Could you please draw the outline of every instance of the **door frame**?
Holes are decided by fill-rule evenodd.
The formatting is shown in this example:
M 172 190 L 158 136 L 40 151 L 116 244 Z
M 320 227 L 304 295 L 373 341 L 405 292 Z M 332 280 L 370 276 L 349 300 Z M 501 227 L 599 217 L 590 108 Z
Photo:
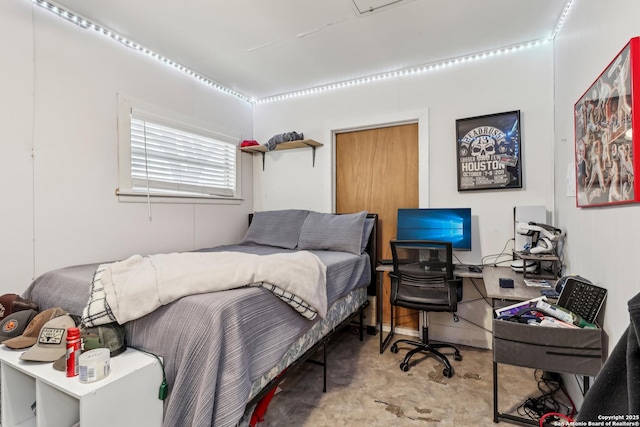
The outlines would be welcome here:
M 428 136 L 429 132 L 428 123 L 428 110 L 410 112 L 389 114 L 377 117 L 371 117 L 356 119 L 352 119 L 339 123 L 335 123 L 327 127 L 325 140 L 331 141 L 331 172 L 329 173 L 331 182 L 326 184 L 331 190 L 331 211 L 336 213 L 336 193 L 337 153 L 336 144 L 337 134 L 384 128 L 418 123 L 418 207 L 429 207 L 429 153 Z M 423 321 L 422 316 L 418 316 L 417 330 L 403 327 L 396 327 L 396 332 L 410 336 L 419 337 Z M 384 315 L 380 327 L 387 330 L 390 326 L 384 326 Z M 375 287 L 378 292 L 382 289 L 382 285 Z M 376 311 L 379 304 L 375 303 Z M 376 295 L 376 298 L 381 298 L 381 295 Z M 381 309 L 384 313 L 384 304 Z
M 418 127 L 418 177 L 419 207 L 429 207 L 429 146 L 428 142 L 429 130 L 429 109 L 420 110 L 366 117 L 349 119 L 341 122 L 331 123 L 325 127 L 325 141 L 331 141 L 331 171 L 328 177 L 327 188 L 331 188 L 331 212 L 336 212 L 336 134 L 350 132 L 417 123 Z

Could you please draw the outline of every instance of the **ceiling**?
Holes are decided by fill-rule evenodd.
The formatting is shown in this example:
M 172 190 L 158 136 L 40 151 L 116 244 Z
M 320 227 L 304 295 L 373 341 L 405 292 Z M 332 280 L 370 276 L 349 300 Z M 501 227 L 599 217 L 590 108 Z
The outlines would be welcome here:
M 121 35 L 224 86 L 250 98 L 259 99 L 344 81 L 432 63 L 551 37 L 569 0 L 479 0 L 188 0 L 184 1 L 150 0 L 54 0 L 57 5 Z

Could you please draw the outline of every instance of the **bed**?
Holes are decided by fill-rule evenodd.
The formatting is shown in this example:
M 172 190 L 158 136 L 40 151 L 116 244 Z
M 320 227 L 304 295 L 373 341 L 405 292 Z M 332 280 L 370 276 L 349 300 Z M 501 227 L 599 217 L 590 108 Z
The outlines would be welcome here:
M 305 359 L 327 340 L 332 333 L 358 315 L 362 324 L 362 312 L 368 304 L 367 297 L 375 287 L 375 267 L 377 215 L 364 213 L 337 215 L 302 210 L 260 211 L 255 214 L 243 239 L 237 244 L 202 249 L 188 254 L 217 256 L 233 254 L 271 260 L 271 255 L 284 257 L 311 253 L 326 269 L 326 313 L 321 307 L 316 316 L 305 315 L 281 294 L 259 283 L 217 291 L 183 295 L 139 317 L 121 323 L 125 325 L 128 346 L 162 356 L 169 390 L 164 406 L 164 426 L 235 426 L 248 424 L 254 407 L 291 367 Z M 120 263 L 106 263 L 73 266 L 48 272 L 35 279 L 22 295 L 36 303 L 42 310 L 58 305 L 85 322 L 90 317 L 88 309 L 95 297 L 95 278 L 101 267 Z

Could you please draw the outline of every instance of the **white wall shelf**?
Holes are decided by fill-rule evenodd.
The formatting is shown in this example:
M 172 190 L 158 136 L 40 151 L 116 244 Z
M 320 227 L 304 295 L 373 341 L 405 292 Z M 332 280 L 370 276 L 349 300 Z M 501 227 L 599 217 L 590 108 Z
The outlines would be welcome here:
M 132 349 L 110 359 L 111 373 L 106 377 L 93 383 L 81 383 L 78 376 L 68 378 L 64 372 L 53 369 L 52 363 L 22 361 L 18 358 L 23 352 L 0 346 L 0 379 L 1 393 L 2 427 L 32 426 L 37 427 L 49 427 L 72 426 L 79 422 L 81 426 L 104 427 L 127 425 L 158 427 L 162 426 L 163 402 L 158 397 L 163 374 L 159 361 L 152 356 Z M 35 403 L 35 413 L 31 406 Z

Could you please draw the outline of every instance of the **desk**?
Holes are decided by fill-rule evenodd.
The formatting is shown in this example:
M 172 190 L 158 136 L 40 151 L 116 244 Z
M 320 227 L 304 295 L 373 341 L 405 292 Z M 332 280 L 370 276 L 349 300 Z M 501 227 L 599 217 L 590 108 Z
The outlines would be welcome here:
M 383 312 L 382 314 L 383 304 L 382 300 L 384 273 L 393 271 L 393 265 L 386 264 L 382 264 L 377 266 L 376 271 L 378 274 L 378 279 L 376 285 L 376 297 L 377 309 L 376 311 L 377 317 L 376 321 L 379 326 L 380 338 L 380 354 L 382 354 L 392 336 L 391 332 L 385 337 L 383 337 Z
M 485 266 L 483 269 L 483 279 L 488 298 L 490 298 L 492 303 L 492 307 L 496 308 L 496 301 L 524 301 L 535 298 L 540 297 L 540 289 L 535 287 L 529 287 L 524 282 L 523 275 L 514 271 L 509 267 L 495 267 Z M 498 407 L 498 366 L 497 362 L 493 361 L 493 402 L 494 422 L 497 423 L 502 419 L 527 423 L 531 422 L 536 425 L 533 421 L 499 412 Z M 509 278 L 514 280 L 514 288 L 501 288 L 499 285 L 499 278 Z
M 467 267 L 458 266 L 453 273 L 457 277 L 479 278 L 483 279 L 487 295 L 491 300 L 492 308 L 501 302 L 509 304 L 519 301 L 525 301 L 541 296 L 539 287 L 531 287 L 526 285 L 522 274 L 514 271 L 509 267 L 497 267 L 485 266 L 482 273 L 470 272 Z M 393 271 L 393 265 L 380 265 L 375 269 L 379 277 L 377 284 L 377 322 L 380 328 L 380 353 L 383 353 L 392 337 L 390 331 L 385 338 L 382 328 L 382 285 L 385 272 Z M 498 423 L 501 419 L 538 426 L 538 422 L 525 418 L 499 412 L 498 407 L 498 366 L 494 353 L 493 370 L 493 384 L 494 422 Z M 514 280 L 514 288 L 500 288 L 499 283 L 499 278 L 510 278 Z M 577 375 L 583 375 L 584 381 L 583 393 L 586 393 L 589 387 L 589 370 L 575 373 Z M 606 346 L 602 345 L 602 361 L 606 352 Z M 592 337 L 590 331 L 581 331 Z M 596 342 L 592 347 L 597 347 L 602 343 Z M 518 325 L 516 326 L 529 327 L 526 325 Z M 527 366 L 533 368 L 537 366 Z M 543 349 L 546 347 L 537 347 Z M 581 369 L 575 367 L 572 369 Z M 550 371 L 553 369 L 545 369 Z
M 514 301 L 524 301 L 542 296 L 539 287 L 533 287 L 525 285 L 522 273 L 517 273 L 509 267 L 496 267 L 484 266 L 482 276 L 487 294 L 487 297 L 491 299 L 495 308 L 495 301 L 499 300 Z M 499 278 L 509 278 L 514 280 L 514 288 L 501 288 L 499 285 Z
M 552 371 L 559 369 L 565 369 L 561 372 L 578 375 L 583 375 L 583 394 L 587 393 L 589 386 L 589 375 L 595 375 L 599 367 L 590 364 L 586 365 L 579 363 L 580 359 L 595 361 L 596 365 L 604 360 L 606 349 L 603 343 L 601 330 L 563 329 L 552 333 L 558 336 L 552 340 L 553 349 L 548 351 L 550 344 L 541 336 L 545 329 L 554 329 L 513 323 L 494 319 L 494 341 L 493 350 L 494 354 L 493 369 L 493 398 L 494 422 L 498 423 L 501 419 L 538 426 L 538 421 L 499 412 L 498 407 L 498 359 L 504 363 Z M 496 307 L 496 301 L 524 301 L 535 298 L 540 297 L 540 288 L 526 286 L 522 273 L 517 273 L 508 267 L 483 267 L 483 278 L 488 297 L 492 299 L 492 306 Z M 540 354 L 540 358 L 525 361 L 504 356 L 505 352 L 517 353 L 516 346 L 526 346 L 530 353 Z M 499 278 L 510 278 L 514 280 L 514 288 L 499 288 Z M 509 332 L 508 340 L 501 339 L 507 328 L 517 330 L 517 334 Z M 564 357 L 570 362 L 575 360 L 576 364 L 566 367 L 569 363 L 558 360 Z M 521 342 L 517 344 L 506 342 L 512 339 Z
M 391 339 L 393 335 L 390 331 L 385 337 L 383 331 L 383 315 L 382 288 L 384 276 L 385 273 L 393 271 L 393 265 L 389 264 L 381 264 L 376 267 L 376 271 L 378 274 L 378 278 L 376 286 L 376 321 L 379 326 L 380 338 L 380 353 L 382 354 Z M 454 271 L 454 276 L 458 278 L 474 278 L 483 279 L 483 273 L 474 272 L 470 271 L 467 267 L 456 265 Z

